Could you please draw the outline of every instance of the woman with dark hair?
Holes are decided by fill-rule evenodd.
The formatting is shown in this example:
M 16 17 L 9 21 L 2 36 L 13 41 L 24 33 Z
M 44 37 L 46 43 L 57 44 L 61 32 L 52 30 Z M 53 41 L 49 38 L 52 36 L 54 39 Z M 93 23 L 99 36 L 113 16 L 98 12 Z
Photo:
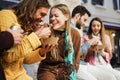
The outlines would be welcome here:
M 93 37 L 99 38 L 99 39 L 98 43 L 90 47 L 87 52 L 86 57 L 86 61 L 88 62 L 87 67 L 88 65 L 87 70 L 87 71 L 91 73 L 97 80 L 107 80 L 105 79 L 112 80 L 120 80 L 120 72 L 116 70 L 114 70 L 110 64 L 110 60 L 112 57 L 112 49 L 111 42 L 109 36 L 105 33 L 105 29 L 103 23 L 101 19 L 97 17 L 96 17 L 91 20 L 87 34 L 88 35 L 85 35 L 83 39 L 84 39 L 84 43 L 85 42 L 90 39 L 95 38 Z
M 109 36 L 105 34 L 105 29 L 103 24 L 100 18 L 93 18 L 90 23 L 89 28 L 87 33 L 88 37 L 88 39 L 95 37 L 98 37 L 100 39 L 98 43 L 98 44 L 97 44 L 94 46 L 91 47 L 95 48 L 89 52 L 93 51 L 94 53 L 94 49 L 96 51 L 97 46 L 99 49 L 99 43 L 101 45 L 102 45 L 103 50 L 102 48 L 102 54 L 106 54 L 107 55 L 103 57 L 107 57 L 104 59 L 109 63 L 112 56 L 112 48 Z M 88 54 L 87 54 L 87 61 L 92 64 L 96 63 L 95 62 L 93 59 L 89 59 L 93 56 L 95 55 L 88 56 L 90 55 Z
M 60 4 L 53 6 L 50 11 L 50 22 L 52 25 L 52 35 L 50 36 L 54 36 L 59 38 L 58 43 L 58 44 L 50 53 L 46 55 L 46 59 L 42 61 L 41 62 L 38 69 L 37 78 L 39 80 L 76 80 L 76 72 L 78 71 L 80 58 L 80 37 L 79 32 L 74 29 L 70 27 L 70 12 L 68 7 L 64 4 Z

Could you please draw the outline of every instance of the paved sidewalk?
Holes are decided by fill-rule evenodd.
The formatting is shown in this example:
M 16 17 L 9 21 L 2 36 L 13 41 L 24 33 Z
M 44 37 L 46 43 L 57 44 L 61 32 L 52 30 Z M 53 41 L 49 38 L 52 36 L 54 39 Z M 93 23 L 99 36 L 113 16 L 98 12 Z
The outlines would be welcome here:
M 37 80 L 36 75 L 37 77 L 37 71 L 39 64 L 39 62 L 34 64 L 28 65 L 24 65 L 25 68 L 27 72 L 27 74 L 33 78 L 33 80 Z
M 37 74 L 37 70 L 38 68 L 39 62 L 31 65 L 24 65 L 24 66 L 27 71 L 28 75 L 30 75 L 33 79 L 34 80 L 38 80 L 36 78 Z M 117 67 L 113 68 L 120 71 L 120 67 Z

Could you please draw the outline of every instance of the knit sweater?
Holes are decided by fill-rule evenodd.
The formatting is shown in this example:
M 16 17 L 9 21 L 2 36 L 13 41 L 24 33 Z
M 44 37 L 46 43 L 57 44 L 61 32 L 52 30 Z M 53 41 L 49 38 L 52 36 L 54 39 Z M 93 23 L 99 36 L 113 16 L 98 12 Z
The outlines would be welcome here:
M 35 50 L 37 47 L 41 45 L 41 42 L 40 42 L 38 37 L 36 36 L 34 32 L 29 35 L 25 35 L 22 40 L 20 45 L 14 45 L 11 49 L 14 51 L 12 52 L 7 52 L 3 54 L 5 54 L 2 58 L 2 63 L 6 77 L 7 80 L 32 80 L 32 78 L 27 75 L 25 69 L 23 67 L 23 63 L 27 64 L 31 64 L 39 61 L 44 59 L 45 57 L 46 56 L 42 57 L 39 54 L 39 49 Z M 1 11 L 0 12 L 0 31 L 4 31 L 8 28 L 13 24 L 18 23 L 18 21 L 16 15 L 15 15 L 13 10 L 3 10 Z M 4 44 L 5 43 L 1 44 L 4 45 Z

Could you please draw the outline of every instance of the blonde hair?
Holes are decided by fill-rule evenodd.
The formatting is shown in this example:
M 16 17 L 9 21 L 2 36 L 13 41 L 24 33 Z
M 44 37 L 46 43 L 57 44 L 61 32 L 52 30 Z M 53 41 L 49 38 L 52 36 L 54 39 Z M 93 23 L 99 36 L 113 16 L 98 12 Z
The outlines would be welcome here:
M 70 23 L 70 11 L 67 5 L 63 4 L 58 4 L 54 6 L 50 9 L 53 10 L 51 9 L 55 8 L 59 9 L 62 13 L 68 17 L 68 19 L 65 23 L 65 29 L 68 30 L 68 34 L 71 35 L 71 34 L 70 30 L 71 32 L 70 28 L 71 30 Z
M 67 16 L 68 19 L 65 21 L 65 32 L 69 33 L 66 35 L 65 34 L 66 38 L 68 35 L 69 39 L 67 45 L 68 43 L 68 52 L 72 51 L 71 50 L 70 46 L 71 48 L 70 44 L 71 45 L 72 42 L 71 33 L 70 20 L 70 11 L 67 5 L 63 4 L 58 4 L 54 6 L 50 9 L 53 10 L 51 9 L 56 8 L 60 10 L 63 14 L 63 15 Z M 51 55 L 55 56 L 54 55 L 54 53 L 55 53 L 54 51 Z M 51 12 L 50 10 L 50 14 L 51 16 Z M 54 48 L 53 51 L 55 50 Z

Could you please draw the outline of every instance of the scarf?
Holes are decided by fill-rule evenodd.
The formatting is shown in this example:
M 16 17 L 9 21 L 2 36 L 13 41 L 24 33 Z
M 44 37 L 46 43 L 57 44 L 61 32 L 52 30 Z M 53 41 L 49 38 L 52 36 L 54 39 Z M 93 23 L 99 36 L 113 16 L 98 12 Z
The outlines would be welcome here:
M 65 66 L 69 67 L 68 68 L 68 78 L 67 76 L 68 80 L 76 80 L 76 70 L 73 69 L 73 66 L 74 62 L 73 64 L 74 58 L 74 53 L 73 44 L 68 34 L 68 32 L 66 29 L 65 34 L 65 45 L 64 49 L 66 53 L 67 51 L 67 53 L 64 58 Z

